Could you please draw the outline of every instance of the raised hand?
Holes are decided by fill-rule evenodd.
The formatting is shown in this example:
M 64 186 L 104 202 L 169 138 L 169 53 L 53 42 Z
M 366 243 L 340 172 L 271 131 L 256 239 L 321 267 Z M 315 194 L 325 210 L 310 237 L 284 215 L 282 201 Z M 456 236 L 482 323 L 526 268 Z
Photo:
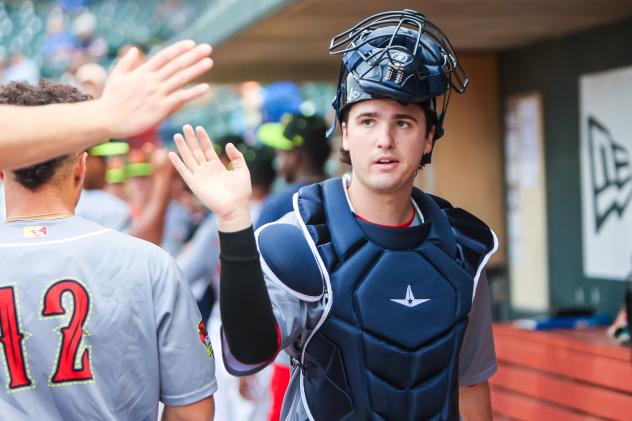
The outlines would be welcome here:
M 122 138 L 140 133 L 154 126 L 188 102 L 201 96 L 207 91 L 208 85 L 202 83 L 185 89 L 184 86 L 210 69 L 214 62 L 208 57 L 213 49 L 207 43 L 196 46 L 193 41 L 188 40 L 176 43 L 162 50 L 143 64 L 137 48 L 132 48 L 118 63 L 110 74 L 101 98 L 97 101 L 103 108 L 102 112 L 111 132 L 110 137 Z
M 226 153 L 231 162 L 233 169 L 229 171 L 219 159 L 205 130 L 198 126 L 195 131 L 190 125 L 185 125 L 183 129 L 184 137 L 180 134 L 176 134 L 174 138 L 180 157 L 172 151 L 168 156 L 178 172 L 189 187 L 205 206 L 215 213 L 218 219 L 218 228 L 224 232 L 232 232 L 244 229 L 251 225 L 251 220 L 249 208 L 249 201 L 252 190 L 250 174 L 244 158 L 233 144 L 227 144 Z

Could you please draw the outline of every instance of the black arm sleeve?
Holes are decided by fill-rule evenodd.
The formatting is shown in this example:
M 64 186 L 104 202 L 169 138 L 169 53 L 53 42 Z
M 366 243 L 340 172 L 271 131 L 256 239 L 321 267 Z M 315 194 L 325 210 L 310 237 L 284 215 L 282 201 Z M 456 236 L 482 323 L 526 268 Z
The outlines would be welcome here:
M 224 335 L 232 353 L 239 361 L 245 364 L 258 364 L 269 360 L 274 357 L 278 350 L 279 341 L 276 323 L 259 260 L 259 255 L 256 245 L 252 226 L 244 230 L 231 233 L 225 233 L 219 232 L 221 268 L 220 281 L 220 309 Z

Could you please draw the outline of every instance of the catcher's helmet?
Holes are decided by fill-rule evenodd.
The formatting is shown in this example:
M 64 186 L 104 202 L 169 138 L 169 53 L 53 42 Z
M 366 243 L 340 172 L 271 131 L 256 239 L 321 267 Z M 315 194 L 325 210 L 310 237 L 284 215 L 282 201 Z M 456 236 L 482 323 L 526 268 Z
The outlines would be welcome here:
M 453 90 L 460 94 L 467 88 L 468 78 L 458 62 L 450 42 L 440 29 L 419 12 L 407 9 L 402 11 L 395 11 L 380 13 L 372 16 L 333 38 L 329 50 L 331 55 L 343 55 L 336 96 L 332 104 L 336 112 L 337 119 L 341 120 L 343 114 L 350 105 L 363 100 L 377 98 L 389 98 L 405 104 L 412 103 L 427 104 L 435 113 L 436 126 L 434 140 L 443 136 L 443 122 L 449 100 L 449 94 Z M 437 99 L 443 95 L 441 106 L 437 110 Z M 430 163 L 430 154 L 426 154 L 423 163 Z M 326 135 L 331 136 L 335 127 L 335 122 Z

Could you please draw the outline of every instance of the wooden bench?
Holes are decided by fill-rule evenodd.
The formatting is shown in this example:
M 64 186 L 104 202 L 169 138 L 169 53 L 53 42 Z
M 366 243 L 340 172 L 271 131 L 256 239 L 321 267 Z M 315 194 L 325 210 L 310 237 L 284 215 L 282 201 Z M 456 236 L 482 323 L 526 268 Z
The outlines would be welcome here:
M 499 324 L 494 326 L 494 335 L 499 370 L 490 380 L 494 415 L 496 420 L 514 419 L 518 420 L 563 421 L 604 419 L 632 421 L 632 350 L 617 344 L 608 337 L 604 329 L 539 331 L 521 330 L 510 325 Z

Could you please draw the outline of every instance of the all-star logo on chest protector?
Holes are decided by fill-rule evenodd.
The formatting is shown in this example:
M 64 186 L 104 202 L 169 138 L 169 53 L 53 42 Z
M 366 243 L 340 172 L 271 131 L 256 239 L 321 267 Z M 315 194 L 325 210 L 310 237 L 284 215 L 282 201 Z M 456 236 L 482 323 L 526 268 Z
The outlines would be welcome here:
M 426 302 L 431 300 L 429 299 L 418 299 L 414 297 L 412 290 L 411 285 L 407 286 L 405 298 L 399 299 L 391 298 L 391 301 L 409 307 L 413 307 Z

